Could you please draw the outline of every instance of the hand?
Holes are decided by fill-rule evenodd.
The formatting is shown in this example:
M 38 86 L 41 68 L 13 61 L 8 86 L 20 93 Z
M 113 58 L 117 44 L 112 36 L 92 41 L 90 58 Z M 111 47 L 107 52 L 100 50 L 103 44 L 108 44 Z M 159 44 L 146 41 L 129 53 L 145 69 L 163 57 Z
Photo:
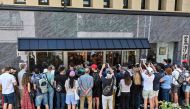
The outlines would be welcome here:
M 106 65 L 107 64 L 103 64 L 102 67 L 104 69 Z

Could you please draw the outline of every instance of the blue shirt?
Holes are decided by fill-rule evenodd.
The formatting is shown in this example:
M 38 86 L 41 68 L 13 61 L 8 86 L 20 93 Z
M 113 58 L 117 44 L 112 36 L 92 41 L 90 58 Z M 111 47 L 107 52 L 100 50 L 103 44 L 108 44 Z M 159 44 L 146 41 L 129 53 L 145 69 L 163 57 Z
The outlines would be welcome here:
M 163 79 L 163 82 L 161 84 L 161 88 L 164 89 L 171 89 L 172 78 L 173 77 L 169 75 L 165 75 L 162 79 Z
M 88 74 L 85 74 L 81 76 L 78 81 L 79 86 L 81 90 L 80 91 L 80 95 L 83 96 L 92 96 L 92 88 L 94 83 L 93 82 L 93 77 Z M 91 89 L 87 95 L 84 95 L 84 91 L 81 89 L 88 90 L 89 88 L 91 88 Z

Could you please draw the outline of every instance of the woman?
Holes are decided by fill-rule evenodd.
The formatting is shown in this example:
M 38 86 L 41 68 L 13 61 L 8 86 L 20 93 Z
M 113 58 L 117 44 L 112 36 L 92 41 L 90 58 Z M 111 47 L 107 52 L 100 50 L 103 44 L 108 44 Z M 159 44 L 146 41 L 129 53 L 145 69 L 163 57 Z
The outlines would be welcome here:
M 22 82 L 23 90 L 22 89 L 23 95 L 21 99 L 21 109 L 35 109 L 34 103 L 29 94 L 31 92 L 31 88 L 30 79 L 31 78 L 29 73 L 25 73 L 23 76 Z
M 92 64 L 94 65 L 91 65 L 92 70 L 92 74 L 94 81 L 94 85 L 92 91 L 93 89 L 93 109 L 99 109 L 100 104 L 101 90 L 101 85 L 102 87 L 100 76 L 99 78 L 99 73 L 97 69 L 97 65 L 96 64 Z
M 121 104 L 120 102 L 121 108 L 122 109 L 129 109 L 130 105 L 129 107 L 130 95 L 130 90 L 132 83 L 132 82 L 129 72 L 126 72 L 124 75 L 123 79 L 121 79 L 120 83 L 119 83 L 121 95 L 120 97 L 121 99 Z
M 74 71 L 70 71 L 69 76 L 70 77 L 66 80 L 65 84 L 66 94 L 66 104 L 68 105 L 68 109 L 75 109 L 76 108 L 77 100 L 75 100 L 75 90 L 77 93 L 78 87 L 78 83 L 76 79 L 75 81 L 75 72 Z
M 160 88 L 161 92 L 160 90 L 161 94 L 161 100 L 165 100 L 165 101 L 169 102 L 169 93 L 171 88 L 172 76 L 171 77 L 172 73 L 172 69 L 170 68 L 166 68 L 165 73 L 167 74 L 162 78 L 160 79 L 161 85 L 161 90 Z
M 59 70 L 60 73 L 57 75 L 56 75 L 55 79 L 56 93 L 56 109 L 61 109 L 65 109 L 65 105 L 66 95 L 66 91 L 64 85 L 65 87 L 65 82 L 67 79 L 66 72 L 65 71 L 65 67 L 60 67 Z M 61 104 L 61 108 L 60 107 Z

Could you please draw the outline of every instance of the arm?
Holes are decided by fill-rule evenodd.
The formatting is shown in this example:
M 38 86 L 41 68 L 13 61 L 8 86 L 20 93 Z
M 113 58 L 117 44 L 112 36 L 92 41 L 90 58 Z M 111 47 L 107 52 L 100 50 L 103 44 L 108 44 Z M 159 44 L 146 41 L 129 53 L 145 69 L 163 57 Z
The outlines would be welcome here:
M 17 84 L 15 77 L 13 75 L 12 82 L 15 87 Z
M 157 71 L 154 65 L 151 63 L 150 65 L 151 67 L 154 71 L 154 72 L 158 72 Z
M 103 64 L 99 74 L 100 78 L 102 77 L 103 69 L 105 68 L 105 64 Z
M 27 89 L 28 87 L 28 92 L 31 92 L 30 85 L 30 83 L 28 83 L 27 87 L 28 85 Z

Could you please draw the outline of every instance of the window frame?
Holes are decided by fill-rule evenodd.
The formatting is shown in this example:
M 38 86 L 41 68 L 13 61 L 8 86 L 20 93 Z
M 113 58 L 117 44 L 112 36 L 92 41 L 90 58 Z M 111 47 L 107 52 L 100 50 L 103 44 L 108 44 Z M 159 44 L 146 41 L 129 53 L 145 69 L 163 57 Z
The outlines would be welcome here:
M 69 0 L 65 0 L 61 0 L 61 5 L 63 6 L 67 6 L 71 6 L 71 1 Z M 65 3 L 63 5 L 63 2 L 65 2 L 66 1 L 66 5 L 65 4 Z
M 141 9 L 146 9 L 146 0 L 141 0 Z
M 23 3 L 22 1 L 14 0 L 14 4 L 26 4 L 26 0 L 23 0 Z
M 159 0 L 158 3 L 158 10 L 162 10 L 162 0 Z
M 129 4 L 128 0 L 123 0 L 123 7 L 124 9 L 128 9 L 129 8 Z
M 83 0 L 83 7 L 91 7 L 91 0 Z M 88 2 L 90 4 L 84 4 L 84 2 Z
M 38 0 L 39 5 L 49 5 L 49 0 L 47 0 L 47 3 L 43 2 L 41 1 L 43 0 Z

